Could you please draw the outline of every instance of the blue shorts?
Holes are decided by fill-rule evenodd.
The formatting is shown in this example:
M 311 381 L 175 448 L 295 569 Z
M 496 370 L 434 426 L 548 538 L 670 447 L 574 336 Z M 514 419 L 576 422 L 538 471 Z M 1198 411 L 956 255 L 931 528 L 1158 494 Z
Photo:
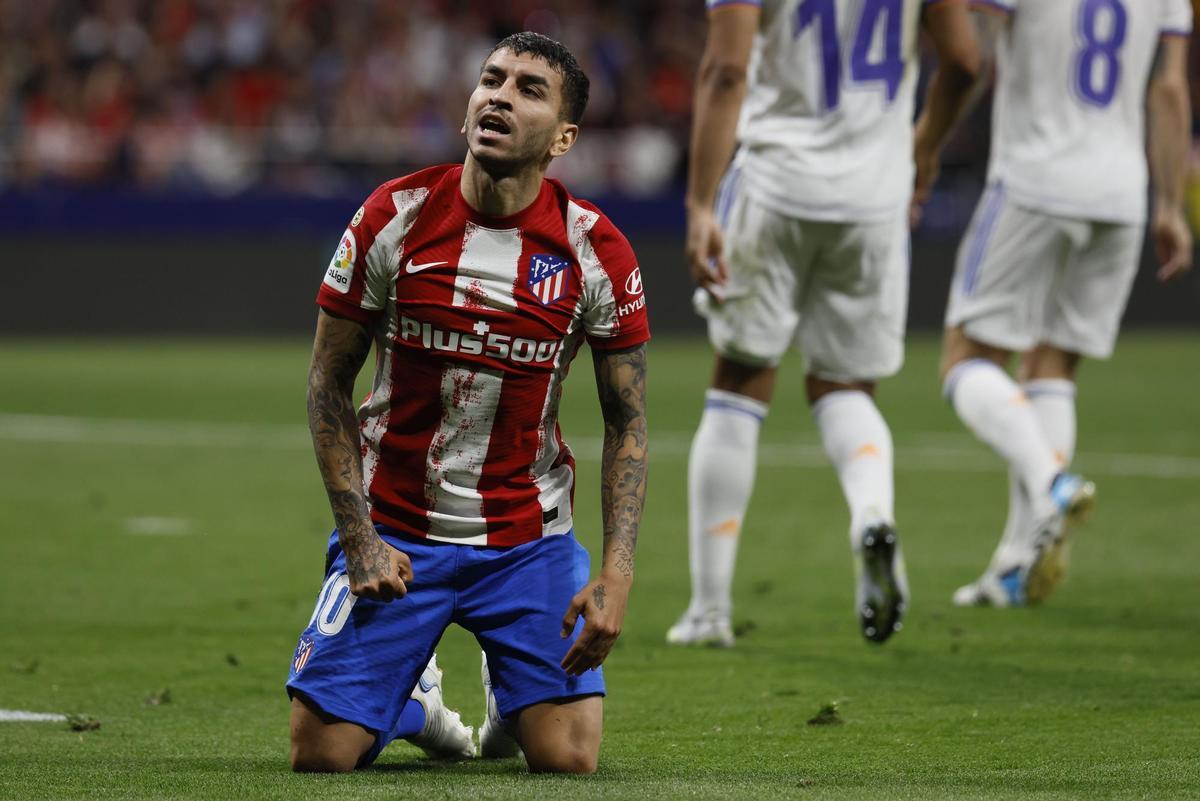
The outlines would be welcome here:
M 387 603 L 351 596 L 336 530 L 330 538 L 326 576 L 311 620 L 301 636 L 286 685 L 289 695 L 297 693 L 326 713 L 386 736 L 397 725 L 403 708 L 448 624 L 456 623 L 474 634 L 487 657 L 492 686 L 501 715 L 506 717 L 539 702 L 606 693 L 600 668 L 578 677 L 569 676 L 559 664 L 585 624 L 581 616 L 570 638 L 560 638 L 562 619 L 573 596 L 589 581 L 589 556 L 572 534 L 547 536 L 523 545 L 502 548 L 427 541 L 375 526 L 385 541 L 410 556 L 414 577 L 404 598 Z

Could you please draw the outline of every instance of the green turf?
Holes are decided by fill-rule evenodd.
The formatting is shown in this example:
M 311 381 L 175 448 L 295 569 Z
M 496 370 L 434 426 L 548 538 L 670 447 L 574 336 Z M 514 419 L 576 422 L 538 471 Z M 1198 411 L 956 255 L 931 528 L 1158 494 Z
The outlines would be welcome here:
M 303 393 L 307 349 L 303 343 L 0 342 L 0 709 L 86 713 L 102 722 L 99 731 L 75 733 L 62 724 L 0 723 L 0 799 L 282 798 L 1167 798 L 1200 797 L 1200 546 L 1200 337 L 1193 334 L 1127 335 L 1111 363 L 1087 365 L 1081 379 L 1079 468 L 1097 479 L 1101 506 L 1078 542 L 1070 581 L 1040 610 L 1001 611 L 952 609 L 948 595 L 983 566 L 1003 519 L 1004 477 L 993 457 L 969 438 L 938 396 L 935 342 L 916 338 L 904 373 L 884 386 L 880 402 L 897 436 L 897 510 L 915 596 L 907 629 L 882 649 L 863 643 L 854 618 L 845 508 L 802 401 L 799 363 L 789 361 L 764 437 L 764 457 L 740 553 L 736 621 L 745 632 L 734 651 L 674 650 L 663 645 L 663 634 L 686 602 L 685 451 L 698 416 L 710 358 L 702 342 L 657 341 L 651 359 L 652 476 L 632 601 L 625 632 L 606 669 L 610 692 L 599 774 L 585 779 L 526 776 L 519 762 L 432 765 L 405 743 L 391 746 L 376 769 L 339 777 L 293 776 L 286 766 L 287 704 L 280 684 L 318 588 L 329 515 L 304 434 Z M 596 442 L 600 424 L 587 364 L 568 383 L 563 426 L 580 451 L 577 524 L 585 544 L 598 546 Z M 477 651 L 468 634 L 452 629 L 440 648 L 449 702 L 475 724 L 482 714 Z M 837 700 L 844 725 L 806 726 L 824 703 Z M 147 517 L 169 518 L 167 535 L 136 534 Z M 146 699 L 165 688 L 170 702 L 151 706 Z M 88 420 L 25 419 L 15 415 L 54 415 Z

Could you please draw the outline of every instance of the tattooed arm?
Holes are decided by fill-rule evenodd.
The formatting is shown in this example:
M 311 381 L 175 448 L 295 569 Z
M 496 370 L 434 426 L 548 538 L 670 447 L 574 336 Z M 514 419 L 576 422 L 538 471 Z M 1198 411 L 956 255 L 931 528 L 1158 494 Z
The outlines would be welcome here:
M 378 536 L 371 521 L 364 489 L 358 422 L 353 401 L 354 381 L 370 350 L 372 340 L 369 331 L 360 323 L 331 315 L 322 310 L 319 315 L 308 379 L 307 405 L 310 430 L 319 467 L 329 499 L 346 562 L 351 591 L 359 596 L 389 601 L 404 595 L 407 590 L 405 582 L 412 577 L 410 561 L 406 555 L 388 545 Z
M 602 664 L 620 634 L 634 569 L 634 556 L 645 492 L 647 461 L 647 443 L 645 407 L 646 353 L 644 344 L 632 349 L 614 352 L 592 351 L 605 432 L 603 444 L 601 494 L 603 522 L 603 560 L 600 573 L 575 596 L 564 618 L 562 636 L 569 636 L 580 613 L 585 619 L 584 629 L 563 660 L 562 665 L 569 674 L 578 675 Z

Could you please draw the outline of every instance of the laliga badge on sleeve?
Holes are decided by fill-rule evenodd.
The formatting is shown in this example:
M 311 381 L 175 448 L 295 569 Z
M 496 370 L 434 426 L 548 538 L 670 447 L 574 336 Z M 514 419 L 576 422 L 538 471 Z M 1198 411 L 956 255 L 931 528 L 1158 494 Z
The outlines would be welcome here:
M 350 284 L 356 258 L 356 244 L 355 239 L 350 229 L 346 229 L 341 239 L 337 250 L 325 274 L 324 284 L 343 294 L 349 293 Z

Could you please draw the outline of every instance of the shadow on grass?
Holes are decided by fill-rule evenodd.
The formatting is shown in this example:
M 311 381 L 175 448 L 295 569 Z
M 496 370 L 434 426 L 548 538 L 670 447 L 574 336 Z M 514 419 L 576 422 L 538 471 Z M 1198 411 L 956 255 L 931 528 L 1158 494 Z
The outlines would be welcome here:
M 448 775 L 459 774 L 482 775 L 520 775 L 528 773 L 524 760 L 519 758 L 505 759 L 474 759 L 458 761 L 415 758 L 409 760 L 377 763 L 358 772 L 367 774 L 376 773 L 399 773 L 415 775 Z

